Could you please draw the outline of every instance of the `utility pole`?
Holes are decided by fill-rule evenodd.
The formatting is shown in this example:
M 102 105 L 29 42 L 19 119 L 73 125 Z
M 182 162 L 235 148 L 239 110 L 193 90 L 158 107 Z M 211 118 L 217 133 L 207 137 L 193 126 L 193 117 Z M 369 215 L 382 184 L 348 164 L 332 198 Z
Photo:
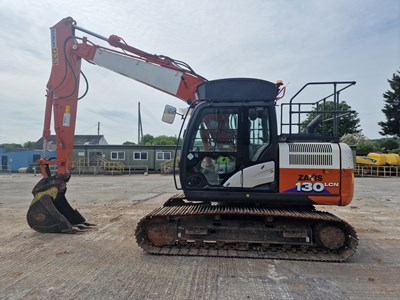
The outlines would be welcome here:
M 98 122 L 98 126 L 97 133 L 98 137 L 100 134 L 100 122 Z
M 143 132 L 141 116 L 140 106 L 140 102 L 138 102 L 138 144 L 142 144 L 141 143 L 143 136 Z

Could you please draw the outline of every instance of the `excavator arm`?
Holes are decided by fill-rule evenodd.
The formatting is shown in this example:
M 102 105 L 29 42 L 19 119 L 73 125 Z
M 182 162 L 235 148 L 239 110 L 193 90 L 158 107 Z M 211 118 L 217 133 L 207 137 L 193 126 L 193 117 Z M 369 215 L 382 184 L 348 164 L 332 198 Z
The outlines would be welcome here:
M 197 97 L 196 92 L 197 86 L 203 83 L 207 80 L 193 71 L 186 63 L 164 56 L 150 54 L 129 45 L 120 37 L 112 35 L 108 38 L 78 26 L 71 17 L 67 17 L 51 28 L 51 41 L 52 65 L 50 77 L 46 87 L 47 91 L 43 135 L 43 157 L 39 161 L 43 178 L 33 189 L 34 198 L 27 215 L 28 224 L 34 229 L 41 232 L 73 232 L 76 226 L 83 228 L 89 225 L 77 210 L 72 209 L 65 198 L 66 184 L 70 177 L 71 170 L 75 128 L 79 95 L 79 89 L 82 59 L 132 79 L 176 97 L 190 104 L 195 104 Z M 47 157 L 47 152 L 52 116 L 54 117 L 54 128 L 56 137 L 57 159 L 51 159 Z M 100 40 L 106 41 L 112 48 L 101 46 L 92 42 L 88 37 L 75 35 L 78 31 Z M 50 171 L 50 165 L 56 165 L 56 174 L 52 175 Z

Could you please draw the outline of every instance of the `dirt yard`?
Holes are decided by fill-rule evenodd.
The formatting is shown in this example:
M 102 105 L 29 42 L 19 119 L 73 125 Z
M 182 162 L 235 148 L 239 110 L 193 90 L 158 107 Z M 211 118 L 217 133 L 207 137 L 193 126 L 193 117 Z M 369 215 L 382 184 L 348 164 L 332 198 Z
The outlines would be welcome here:
M 29 174 L 0 175 L 0 299 L 218 299 L 400 299 L 400 178 L 356 178 L 356 194 L 352 204 L 343 208 L 320 207 L 319 210 L 328 210 L 351 223 L 357 231 L 360 240 L 357 253 L 345 263 L 298 262 L 279 260 L 265 260 L 233 258 L 179 257 L 147 255 L 136 245 L 134 231 L 139 219 L 163 203 L 170 196 L 176 193 L 171 176 L 156 175 L 108 176 L 74 176 L 68 185 L 67 197 L 71 205 L 79 210 L 89 221 L 98 224 L 95 229 L 85 233 L 72 235 L 64 234 L 42 234 L 32 231 L 26 223 L 26 212 L 32 198 L 31 191 L 40 178 Z

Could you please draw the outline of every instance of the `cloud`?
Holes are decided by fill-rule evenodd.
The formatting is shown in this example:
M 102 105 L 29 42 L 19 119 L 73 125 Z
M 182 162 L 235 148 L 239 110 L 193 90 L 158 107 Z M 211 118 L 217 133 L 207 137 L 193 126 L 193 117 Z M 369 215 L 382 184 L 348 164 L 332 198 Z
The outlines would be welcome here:
M 49 1 L 0 1 L 0 40 L 0 98 L 2 117 L 0 128 L 0 143 L 13 141 L 20 142 L 37 139 L 41 135 L 45 100 L 45 88 L 50 72 L 51 65 L 49 28 L 66 16 L 74 17 L 78 25 L 105 36 L 116 33 L 133 46 L 151 53 L 163 54 L 189 63 L 195 71 L 209 79 L 236 77 L 253 77 L 273 81 L 281 79 L 289 83 L 286 101 L 304 84 L 309 81 L 357 80 L 357 85 L 346 93 L 346 101 L 359 112 L 363 133 L 371 138 L 378 138 L 380 129 L 376 123 L 384 118 L 381 112 L 383 105 L 382 95 L 389 87 L 386 80 L 400 67 L 400 20 L 399 16 L 400 2 L 395 0 L 377 1 L 271 1 L 218 1 L 206 0 L 190 3 L 180 0 L 161 1 L 156 3 L 143 1 L 65 1 L 57 0 Z M 186 105 L 180 100 L 83 61 L 82 69 L 88 77 L 90 86 L 89 94 L 79 104 L 76 133 L 90 129 L 97 133 L 96 123 L 101 122 L 103 132 L 110 143 L 121 143 L 137 136 L 137 102 L 141 101 L 144 132 L 154 135 L 173 135 L 179 131 L 179 122 L 169 127 L 160 121 L 164 105 L 169 104 L 179 107 Z

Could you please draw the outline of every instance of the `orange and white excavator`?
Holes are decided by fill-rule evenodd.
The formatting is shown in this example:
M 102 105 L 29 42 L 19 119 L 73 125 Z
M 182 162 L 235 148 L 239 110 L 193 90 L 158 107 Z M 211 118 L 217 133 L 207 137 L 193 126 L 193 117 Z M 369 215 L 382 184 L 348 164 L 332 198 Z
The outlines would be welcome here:
M 339 117 L 352 112 L 339 110 L 339 94 L 356 82 L 314 82 L 306 84 L 289 102 L 281 105 L 281 113 L 287 109 L 289 117 L 287 123 L 281 115 L 281 134 L 278 135 L 276 103 L 285 94 L 285 87 L 281 81 L 274 82 L 251 78 L 230 78 L 209 81 L 196 73 L 185 63 L 166 56 L 150 54 L 129 45 L 120 37 L 112 35 L 108 38 L 78 26 L 69 16 L 51 28 L 52 69 L 48 85 L 43 135 L 44 141 L 44 156 L 39 162 L 43 177 L 33 190 L 34 197 L 27 214 L 28 224 L 37 232 L 53 232 L 72 233 L 92 226 L 79 212 L 70 206 L 65 196 L 67 183 L 71 175 L 73 144 L 77 110 L 79 83 L 81 71 L 82 59 L 120 74 L 183 100 L 189 105 L 181 130 L 186 126 L 179 162 L 179 176 L 181 193 L 169 198 L 163 206 L 148 214 L 138 223 L 135 234 L 138 243 L 146 252 L 155 254 L 274 258 L 301 260 L 343 261 L 355 253 L 358 242 L 355 230 L 345 221 L 329 213 L 315 210 L 315 205 L 328 205 L 345 206 L 352 201 L 354 184 L 352 152 L 348 145 L 338 142 Z M 316 85 L 333 86 L 333 93 L 315 102 L 297 103 L 297 96 L 304 88 Z M 46 158 L 47 141 L 49 137 L 52 113 L 56 137 L 57 159 Z M 167 104 L 163 119 L 172 123 L 177 110 Z M 311 112 L 318 115 L 309 125 L 301 123 L 302 114 Z M 107 41 L 112 48 L 96 45 L 91 39 Z M 334 110 L 326 110 L 324 103 L 333 97 Z M 333 128 L 333 134 L 326 136 L 324 128 Z M 50 171 L 50 165 L 56 165 L 57 171 L 53 176 Z M 91 37 L 77 36 L 77 32 L 84 33 Z

